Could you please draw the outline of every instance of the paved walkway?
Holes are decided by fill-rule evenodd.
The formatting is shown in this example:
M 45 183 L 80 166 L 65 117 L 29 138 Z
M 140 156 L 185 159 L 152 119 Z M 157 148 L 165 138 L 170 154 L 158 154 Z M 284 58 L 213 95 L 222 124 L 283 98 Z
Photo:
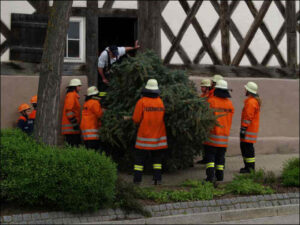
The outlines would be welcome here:
M 172 173 L 163 174 L 163 181 L 162 185 L 167 186 L 174 186 L 179 185 L 187 179 L 197 179 L 202 180 L 206 178 L 205 171 L 205 165 L 195 164 L 194 163 L 194 167 L 184 170 Z M 270 171 L 274 172 L 276 176 L 280 176 L 284 162 L 291 158 L 295 157 L 299 157 L 299 153 L 295 154 L 280 154 L 258 155 L 256 157 L 256 169 L 264 169 L 264 171 Z M 224 176 L 224 181 L 231 181 L 234 175 L 239 173 L 239 169 L 244 166 L 243 164 L 241 156 L 233 156 L 229 157 L 226 157 L 225 171 Z M 152 175 L 144 175 L 143 178 L 142 186 L 152 186 Z M 131 174 L 125 173 L 121 173 L 120 176 L 127 181 L 131 182 L 133 178 Z

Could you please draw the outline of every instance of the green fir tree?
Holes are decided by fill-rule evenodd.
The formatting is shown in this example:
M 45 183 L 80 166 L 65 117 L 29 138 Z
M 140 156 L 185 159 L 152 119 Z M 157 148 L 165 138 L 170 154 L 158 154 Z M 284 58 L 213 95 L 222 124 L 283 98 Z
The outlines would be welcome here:
M 161 91 L 160 95 L 165 105 L 165 123 L 167 131 L 168 149 L 166 152 L 163 163 L 164 170 L 173 171 L 189 167 L 193 162 L 194 157 L 200 155 L 202 148 L 202 143 L 206 140 L 209 130 L 216 124 L 216 119 L 213 113 L 205 99 L 199 97 L 194 84 L 188 78 L 185 71 L 177 70 L 172 70 L 164 66 L 158 56 L 151 51 L 139 54 L 135 57 L 130 57 L 126 58 L 120 63 L 113 65 L 109 91 L 106 100 L 109 104 L 102 119 L 102 126 L 100 130 L 101 141 L 105 143 L 105 149 L 108 149 L 113 158 L 119 165 L 119 169 L 124 170 L 131 170 L 134 162 L 133 153 L 138 126 L 135 125 L 132 120 L 124 120 L 123 115 L 132 116 L 135 105 L 140 98 L 142 89 L 145 87 L 147 80 L 153 78 L 157 80 Z

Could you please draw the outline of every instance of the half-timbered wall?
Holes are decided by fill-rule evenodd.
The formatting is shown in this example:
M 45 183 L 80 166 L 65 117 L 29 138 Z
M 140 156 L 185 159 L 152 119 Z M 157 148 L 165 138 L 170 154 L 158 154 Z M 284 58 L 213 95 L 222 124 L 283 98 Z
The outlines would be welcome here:
M 299 1 L 271 0 L 262 1 L 246 0 L 224 0 L 220 1 L 214 0 L 193 0 L 161 1 L 161 6 L 151 7 L 156 1 L 149 1 L 149 5 L 136 1 L 83 1 L 74 1 L 73 6 L 75 16 L 84 16 L 89 13 L 78 10 L 92 7 L 107 10 L 102 12 L 108 17 L 112 11 L 112 16 L 119 16 L 113 9 L 126 9 L 140 11 L 134 15 L 139 16 L 140 29 L 147 29 L 147 15 L 143 16 L 148 9 L 149 13 L 148 27 L 160 23 L 161 28 L 159 32 L 153 28 L 153 42 L 143 39 L 147 34 L 140 33 L 139 37 L 147 48 L 152 46 L 155 50 L 160 49 L 159 53 L 166 65 L 183 65 L 190 68 L 201 69 L 205 72 L 225 70 L 223 66 L 228 66 L 228 71 L 233 72 L 232 66 L 263 67 L 269 66 L 283 69 L 288 68 L 293 70 L 299 68 L 299 37 L 300 25 L 295 26 L 295 20 L 300 20 Z M 35 12 L 37 1 L 5 1 L 1 2 L 1 61 L 8 61 L 9 47 L 6 43 L 6 39 L 9 35 L 11 13 L 26 13 L 31 14 Z M 161 10 L 161 18 L 151 17 L 151 13 L 156 11 Z M 159 33 L 161 42 L 157 45 L 156 38 Z M 204 65 L 215 65 L 212 67 L 202 67 Z M 92 24 L 91 19 L 86 22 Z M 53 1 L 49 1 L 50 7 Z M 87 33 L 91 29 L 87 28 Z M 150 24 L 152 20 L 156 21 Z

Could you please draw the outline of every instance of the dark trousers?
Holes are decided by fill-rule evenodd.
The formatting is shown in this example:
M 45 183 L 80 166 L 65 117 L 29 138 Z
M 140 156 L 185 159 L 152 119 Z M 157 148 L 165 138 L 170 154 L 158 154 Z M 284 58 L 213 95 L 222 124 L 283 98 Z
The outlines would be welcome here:
M 99 150 L 100 147 L 99 140 L 86 140 L 85 139 L 84 144 L 87 149 L 90 149 Z
M 253 144 L 254 143 L 240 142 L 241 153 L 242 153 L 244 164 L 246 169 L 251 169 L 255 170 L 255 150 Z
M 162 177 L 161 175 L 162 165 L 162 161 L 163 155 L 165 150 L 147 150 L 135 149 L 135 155 L 134 174 L 134 182 L 137 183 L 141 182 L 142 180 L 142 176 L 144 169 L 144 164 L 145 160 L 147 157 L 151 157 L 153 166 L 153 180 L 160 181 L 161 181 Z
M 79 146 L 81 143 L 81 135 L 79 134 L 66 134 L 65 137 L 65 141 L 70 145 L 73 147 L 79 147 Z
M 215 147 L 207 145 L 204 146 L 204 147 L 206 163 L 206 173 L 207 177 L 206 180 L 212 182 L 213 182 L 215 178 L 215 176 L 218 181 L 223 181 L 224 175 L 225 162 L 225 158 L 226 148 L 224 147 Z

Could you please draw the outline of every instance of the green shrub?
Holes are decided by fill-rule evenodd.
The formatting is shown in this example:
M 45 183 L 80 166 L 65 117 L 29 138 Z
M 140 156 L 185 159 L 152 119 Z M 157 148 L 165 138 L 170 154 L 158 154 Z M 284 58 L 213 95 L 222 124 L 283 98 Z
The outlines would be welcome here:
M 273 173 L 271 173 L 267 175 L 266 174 L 263 170 L 256 171 L 258 172 L 253 171 L 252 170 L 250 174 L 243 174 L 239 175 L 239 174 L 235 175 L 233 181 L 225 185 L 225 189 L 227 193 L 240 194 L 246 195 L 249 194 L 270 194 L 274 193 L 273 189 L 267 186 L 263 186 L 268 182 L 271 183 L 275 178 Z
M 100 208 L 112 202 L 115 196 L 115 184 L 117 176 L 116 166 L 107 156 L 82 148 L 75 148 L 67 147 L 63 149 L 43 145 L 37 143 L 30 137 L 18 130 L 1 130 L 1 137 L 1 200 L 18 202 L 18 203 L 31 206 L 46 206 L 61 210 L 76 212 L 95 210 Z
M 284 186 L 294 186 L 299 187 L 299 166 L 299 158 L 293 158 L 289 160 L 284 164 L 284 165 L 282 173 L 282 182 Z
M 184 184 L 182 185 L 186 187 L 187 186 L 192 188 L 188 190 L 184 189 L 180 190 L 181 189 L 175 190 L 163 190 L 159 191 L 155 190 L 152 188 L 140 188 L 138 189 L 139 193 L 139 198 L 144 199 L 152 200 L 160 203 L 173 202 L 191 201 L 198 200 L 209 200 L 213 199 L 214 196 L 218 196 L 224 194 L 224 190 L 218 190 L 214 188 L 213 184 L 206 182 L 204 183 L 196 181 L 191 181 L 192 185 L 188 185 Z
M 175 171 L 173 170 L 188 168 L 193 162 L 194 157 L 200 154 L 202 148 L 202 144 L 206 139 L 209 131 L 215 124 L 215 117 L 207 102 L 203 98 L 199 98 L 195 86 L 189 79 L 185 71 L 175 70 L 171 70 L 164 66 L 160 58 L 151 51 L 136 55 L 136 57 L 124 59 L 121 64 L 114 64 L 112 68 L 113 72 L 110 83 L 110 89 L 107 95 L 108 108 L 103 117 L 101 129 L 102 139 L 112 151 L 114 159 L 119 165 L 121 170 L 130 170 L 134 159 L 133 152 L 136 136 L 137 128 L 131 120 L 127 121 L 123 120 L 123 115 L 132 115 L 135 106 L 148 79 L 152 78 L 157 79 L 166 111 L 165 114 L 165 122 L 167 133 L 169 150 L 167 152 L 164 163 L 164 170 Z M 152 168 L 151 165 L 145 168 Z

